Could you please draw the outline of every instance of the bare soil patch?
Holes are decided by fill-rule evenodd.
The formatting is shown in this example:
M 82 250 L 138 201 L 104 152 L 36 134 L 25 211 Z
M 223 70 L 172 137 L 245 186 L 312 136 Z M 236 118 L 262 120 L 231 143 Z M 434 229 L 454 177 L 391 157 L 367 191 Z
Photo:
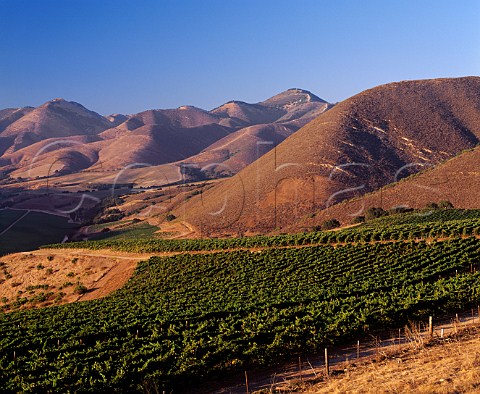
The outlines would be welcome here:
M 116 253 L 75 250 L 40 250 L 8 255 L 1 258 L 0 275 L 0 306 L 5 311 L 35 308 L 68 303 L 81 300 L 89 300 L 102 297 L 123 286 L 132 274 L 138 261 L 146 257 L 142 255 L 133 255 L 125 256 L 120 252 Z

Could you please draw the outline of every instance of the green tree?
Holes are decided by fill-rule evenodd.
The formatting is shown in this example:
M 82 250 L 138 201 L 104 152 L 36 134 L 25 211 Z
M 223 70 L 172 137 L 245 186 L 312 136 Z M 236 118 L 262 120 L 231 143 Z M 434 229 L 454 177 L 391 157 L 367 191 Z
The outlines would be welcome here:
M 324 230 L 328 230 L 340 227 L 340 222 L 336 219 L 332 219 L 325 221 L 322 225 L 322 229 Z

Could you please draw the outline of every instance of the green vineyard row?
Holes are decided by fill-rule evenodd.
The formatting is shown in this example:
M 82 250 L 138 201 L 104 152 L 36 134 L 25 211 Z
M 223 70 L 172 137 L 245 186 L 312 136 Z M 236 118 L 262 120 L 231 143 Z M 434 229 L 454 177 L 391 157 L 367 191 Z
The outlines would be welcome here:
M 301 248 L 222 252 L 207 254 L 182 254 L 171 257 L 153 257 L 139 264 L 134 275 L 124 287 L 103 299 L 35 310 L 0 314 L 0 379 L 6 392 L 86 392 L 143 391 L 148 383 L 168 392 L 227 371 L 273 363 L 299 352 L 315 352 L 327 345 L 354 340 L 359 335 L 375 328 L 393 326 L 433 314 L 439 314 L 480 301 L 480 240 L 476 236 L 433 242 L 400 242 L 310 246 Z M 458 227 L 451 221 L 434 225 L 450 233 L 478 227 Z M 427 231 L 422 223 L 417 231 Z
M 313 232 L 273 236 L 257 236 L 237 238 L 168 240 L 150 238 L 115 240 L 87 241 L 49 245 L 45 248 L 64 248 L 111 249 L 120 251 L 141 253 L 176 252 L 208 250 L 223 250 L 240 248 L 272 247 L 355 242 L 372 242 L 376 241 L 445 238 L 463 236 L 480 235 L 480 210 L 443 210 L 395 215 L 391 217 L 380 218 L 359 226 L 336 231 Z

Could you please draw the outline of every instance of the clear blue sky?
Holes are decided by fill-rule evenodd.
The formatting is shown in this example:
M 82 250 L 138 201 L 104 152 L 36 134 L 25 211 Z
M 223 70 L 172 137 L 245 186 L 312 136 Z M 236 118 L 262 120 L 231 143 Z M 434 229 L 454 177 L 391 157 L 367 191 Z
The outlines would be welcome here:
M 133 113 L 150 108 L 171 108 L 186 104 L 210 109 L 232 99 L 255 102 L 292 87 L 308 89 L 330 102 L 340 101 L 363 90 L 383 83 L 407 79 L 480 75 L 480 1 L 387 1 L 255 0 L 116 1 L 96 0 L 0 0 L 0 108 L 40 104 L 56 97 L 76 101 L 102 114 L 117 113 Z

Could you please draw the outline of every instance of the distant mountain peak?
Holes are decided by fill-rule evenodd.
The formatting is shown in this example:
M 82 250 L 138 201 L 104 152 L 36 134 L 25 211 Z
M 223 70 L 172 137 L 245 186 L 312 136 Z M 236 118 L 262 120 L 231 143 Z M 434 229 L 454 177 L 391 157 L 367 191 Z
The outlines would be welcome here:
M 180 106 L 176 109 L 183 110 L 202 110 L 194 106 L 190 105 L 183 105 L 181 106 Z
M 285 91 L 287 92 L 304 93 L 309 94 L 313 94 L 309 91 L 304 89 L 293 87 L 295 88 L 290 88 Z
M 310 92 L 310 91 L 298 88 L 291 88 L 264 101 L 259 103 L 261 105 L 285 109 L 289 109 L 293 106 L 314 102 L 327 103 L 326 101 L 322 99 Z
M 80 103 L 73 101 L 68 101 L 62 98 L 56 98 L 49 101 L 38 107 L 37 110 L 58 111 L 56 110 L 64 111 L 68 111 L 74 113 L 80 114 L 83 116 L 87 116 L 102 117 L 95 112 L 88 109 Z
M 249 104 L 243 101 L 235 100 L 231 100 L 227 102 L 223 105 L 228 104 L 232 104 L 245 105 L 249 105 Z
M 51 106 L 59 107 L 80 107 L 85 108 L 84 106 L 76 102 L 72 101 L 68 101 L 62 98 L 55 98 L 55 99 L 48 101 L 39 107 L 43 108 L 47 108 Z

